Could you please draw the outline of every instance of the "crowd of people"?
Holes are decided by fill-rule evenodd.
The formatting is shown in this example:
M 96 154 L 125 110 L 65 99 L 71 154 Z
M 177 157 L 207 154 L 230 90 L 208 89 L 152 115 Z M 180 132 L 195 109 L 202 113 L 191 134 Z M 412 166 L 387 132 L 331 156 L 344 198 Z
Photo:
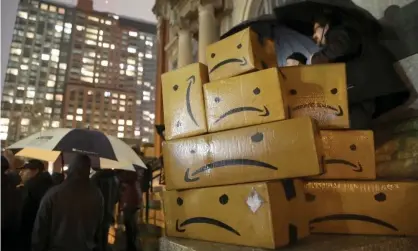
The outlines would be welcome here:
M 66 251 L 104 251 L 109 250 L 108 241 L 108 234 L 110 226 L 115 223 L 114 214 L 115 206 L 119 201 L 119 207 L 124 216 L 127 251 L 141 250 L 140 242 L 137 238 L 137 224 L 136 213 L 140 208 L 142 201 L 141 183 L 144 182 L 144 169 L 139 169 L 135 172 L 127 171 L 98 170 L 92 175 L 90 158 L 85 155 L 78 155 L 73 158 L 66 172 L 50 174 L 45 167 L 45 163 L 39 160 L 32 159 L 19 168 L 13 168 L 6 157 L 2 155 L 1 160 L 2 211 L 1 222 L 2 231 L 1 242 L 1 249 L 7 251 L 51 251 L 55 250 Z

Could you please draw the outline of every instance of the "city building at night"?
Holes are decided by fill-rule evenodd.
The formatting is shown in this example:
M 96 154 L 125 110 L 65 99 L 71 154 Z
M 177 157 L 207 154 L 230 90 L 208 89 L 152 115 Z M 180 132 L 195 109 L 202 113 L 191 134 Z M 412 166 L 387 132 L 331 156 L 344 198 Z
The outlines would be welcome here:
M 79 0 L 77 7 L 64 6 L 44 1 L 22 0 L 19 5 L 4 85 L 2 100 L 1 125 L 0 138 L 10 143 L 43 129 L 62 127 L 88 127 L 97 129 L 124 139 L 139 139 L 143 142 L 152 142 L 155 113 L 156 45 L 156 28 L 154 24 L 133 20 L 107 13 L 97 12 L 92 9 L 94 3 L 90 0 Z

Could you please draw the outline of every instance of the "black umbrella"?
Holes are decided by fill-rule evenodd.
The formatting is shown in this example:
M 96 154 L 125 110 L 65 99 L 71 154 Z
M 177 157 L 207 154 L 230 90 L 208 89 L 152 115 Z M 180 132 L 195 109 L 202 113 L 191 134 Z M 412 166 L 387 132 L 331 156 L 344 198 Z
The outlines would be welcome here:
M 283 24 L 306 35 L 311 36 L 313 32 L 313 21 L 316 15 L 325 15 L 330 18 L 334 24 L 352 28 L 353 29 L 364 34 L 378 34 L 381 30 L 379 22 L 367 11 L 359 7 L 350 0 L 301 0 L 291 4 L 275 8 L 276 22 Z

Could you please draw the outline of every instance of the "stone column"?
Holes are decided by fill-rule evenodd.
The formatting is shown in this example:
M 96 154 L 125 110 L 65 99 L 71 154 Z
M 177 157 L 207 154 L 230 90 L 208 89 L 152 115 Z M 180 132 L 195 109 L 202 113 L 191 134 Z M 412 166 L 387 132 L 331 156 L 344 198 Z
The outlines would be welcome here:
M 199 6 L 199 36 L 198 40 L 199 46 L 199 62 L 206 64 L 206 47 L 211 44 L 219 40 L 219 32 L 215 29 L 217 29 L 216 21 L 214 13 L 215 10 L 213 4 L 207 4 Z
M 193 62 L 192 51 L 192 39 L 191 32 L 187 29 L 180 29 L 178 32 L 178 68 L 180 68 L 192 63 Z

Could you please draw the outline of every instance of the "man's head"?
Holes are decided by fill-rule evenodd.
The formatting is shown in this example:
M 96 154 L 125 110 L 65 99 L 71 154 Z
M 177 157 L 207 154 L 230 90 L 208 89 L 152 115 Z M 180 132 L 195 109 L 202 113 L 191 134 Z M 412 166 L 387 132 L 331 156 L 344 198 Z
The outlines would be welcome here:
M 32 159 L 23 165 L 20 173 L 22 181 L 23 182 L 25 182 L 31 179 L 37 175 L 38 174 L 44 171 L 45 167 L 44 163 L 42 161 L 34 159 Z
M 297 52 L 293 53 L 287 57 L 286 62 L 286 66 L 291 66 L 306 65 L 307 61 L 307 57 L 301 53 Z
M 320 46 L 326 45 L 326 41 L 325 36 L 327 33 L 329 29 L 331 24 L 331 20 L 330 16 L 323 14 L 316 16 L 313 21 L 313 35 L 312 37 L 316 44 Z
M 68 171 L 68 178 L 74 177 L 83 178 L 89 178 L 91 165 L 91 161 L 89 157 L 85 155 L 80 154 L 76 154 L 69 165 Z

